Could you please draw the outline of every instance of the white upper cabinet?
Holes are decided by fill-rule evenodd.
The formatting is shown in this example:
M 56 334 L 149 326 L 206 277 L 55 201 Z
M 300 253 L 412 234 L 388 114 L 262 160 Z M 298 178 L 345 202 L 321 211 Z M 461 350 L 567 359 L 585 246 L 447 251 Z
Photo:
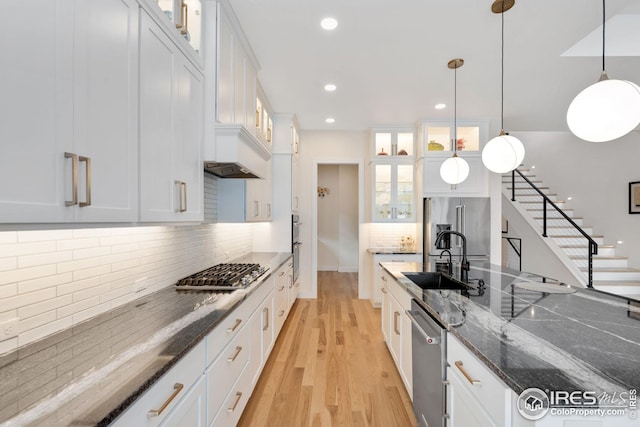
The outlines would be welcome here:
M 2 152 L 0 156 L 0 178 L 5 184 L 0 189 L 0 222 L 102 222 L 135 221 L 137 217 L 137 38 L 138 4 L 132 0 L 100 0 L 92 1 L 36 0 L 6 3 L 4 11 L 13 18 L 3 27 L 1 40 L 4 62 L 12 65 L 5 68 L 1 85 L 3 96 L 0 102 Z
M 140 43 L 141 47 L 140 64 L 141 79 L 140 84 L 140 146 L 141 160 L 140 167 L 141 217 L 141 221 L 202 221 L 202 196 L 203 174 L 201 150 L 202 136 L 202 112 L 203 76 L 180 52 L 168 36 L 146 13 L 142 13 Z
M 481 152 L 488 139 L 488 121 L 457 121 L 457 132 L 454 132 L 453 121 L 423 121 L 421 125 L 419 152 L 422 172 L 423 196 L 427 197 L 435 195 L 480 196 L 488 196 L 489 187 L 488 172 L 481 161 Z M 443 162 L 452 156 L 454 148 L 454 135 L 457 155 L 468 162 L 470 170 L 467 179 L 454 187 L 443 181 L 440 175 L 440 168 Z
M 185 53 L 193 59 L 199 60 L 202 43 L 202 0 L 138 0 L 142 3 L 156 4 L 158 6 L 148 7 L 155 12 L 159 10 L 158 15 L 164 15 L 159 17 L 158 21 L 162 22 L 165 29 L 175 37 L 173 37 Z
M 372 129 L 372 159 L 371 164 L 373 185 L 372 222 L 414 222 L 416 218 L 415 163 L 415 130 L 411 128 L 399 128 L 395 129 Z

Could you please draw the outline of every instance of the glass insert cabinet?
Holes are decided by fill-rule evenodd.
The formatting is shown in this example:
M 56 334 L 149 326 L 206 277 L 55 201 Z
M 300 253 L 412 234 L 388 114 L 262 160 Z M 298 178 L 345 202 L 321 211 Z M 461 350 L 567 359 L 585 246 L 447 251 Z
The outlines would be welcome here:
M 372 222 L 414 222 L 416 218 L 415 165 L 415 129 L 403 128 L 401 129 L 384 129 L 372 131 L 372 147 L 373 151 L 371 164 L 373 184 Z
M 201 44 L 201 0 L 156 0 L 157 4 L 167 17 L 175 26 L 176 30 L 188 41 L 195 51 L 199 53 Z

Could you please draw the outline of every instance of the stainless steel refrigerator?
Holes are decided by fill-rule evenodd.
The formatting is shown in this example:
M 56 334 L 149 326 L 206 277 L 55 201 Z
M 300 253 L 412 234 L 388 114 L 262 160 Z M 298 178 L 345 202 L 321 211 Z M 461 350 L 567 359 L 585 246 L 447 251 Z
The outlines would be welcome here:
M 443 250 L 448 249 L 451 253 L 454 262 L 460 262 L 462 255 L 462 239 L 458 236 L 449 234 L 443 238 L 438 248 L 434 245 L 439 233 L 444 230 L 450 230 L 457 231 L 465 235 L 467 242 L 467 259 L 472 260 L 489 260 L 490 256 L 490 199 L 486 197 L 432 197 L 423 199 L 423 260 L 425 264 L 438 258 Z

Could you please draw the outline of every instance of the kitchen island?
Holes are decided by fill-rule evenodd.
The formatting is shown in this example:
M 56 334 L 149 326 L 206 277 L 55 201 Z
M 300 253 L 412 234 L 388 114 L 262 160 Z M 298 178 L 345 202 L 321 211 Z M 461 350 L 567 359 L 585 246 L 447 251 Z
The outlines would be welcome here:
M 629 408 L 629 398 L 640 386 L 640 302 L 588 289 L 569 287 L 542 276 L 503 268 L 485 263 L 473 262 L 469 272 L 469 283 L 472 288 L 468 292 L 451 290 L 422 290 L 402 273 L 427 271 L 436 272 L 435 265 L 424 266 L 420 263 L 381 263 L 382 267 L 434 318 L 517 395 L 530 388 L 537 388 L 544 391 L 593 392 L 599 396 L 603 393 L 616 397 L 609 403 Z M 483 281 L 486 286 L 480 291 L 479 281 Z M 459 272 L 454 271 L 453 277 L 459 279 Z M 623 416 L 622 421 L 636 423 Z
M 196 347 L 204 347 L 204 338 L 242 307 L 244 302 L 260 289 L 276 271 L 292 257 L 289 253 L 252 253 L 234 262 L 257 263 L 268 268 L 268 272 L 247 287 L 228 293 L 193 291 L 178 291 L 172 286 L 136 300 L 0 357 L 0 382 L 2 389 L 0 404 L 0 426 L 107 426 L 125 412 L 158 381 Z M 217 349 L 206 348 L 210 354 Z

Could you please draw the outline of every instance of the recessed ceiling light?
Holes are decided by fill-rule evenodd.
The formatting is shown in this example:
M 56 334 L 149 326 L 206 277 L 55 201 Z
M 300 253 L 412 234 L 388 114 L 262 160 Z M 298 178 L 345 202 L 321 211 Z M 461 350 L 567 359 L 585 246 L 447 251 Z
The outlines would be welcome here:
M 325 122 L 330 124 L 332 123 L 335 123 L 335 119 L 330 117 L 331 118 L 327 118 L 326 117 Z
M 325 91 L 332 92 L 336 90 L 337 88 L 338 87 L 334 84 L 330 83 L 324 86 Z
M 440 103 L 435 105 L 435 109 L 440 110 L 446 108 L 446 104 L 442 103 Z
M 321 27 L 326 30 L 331 31 L 329 30 L 333 30 L 338 26 L 338 22 L 335 18 L 329 17 L 322 19 L 321 23 Z

